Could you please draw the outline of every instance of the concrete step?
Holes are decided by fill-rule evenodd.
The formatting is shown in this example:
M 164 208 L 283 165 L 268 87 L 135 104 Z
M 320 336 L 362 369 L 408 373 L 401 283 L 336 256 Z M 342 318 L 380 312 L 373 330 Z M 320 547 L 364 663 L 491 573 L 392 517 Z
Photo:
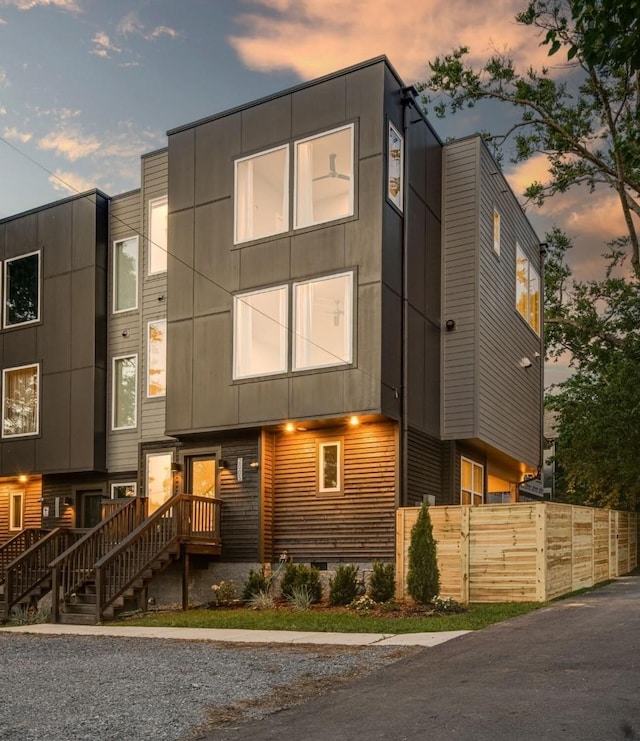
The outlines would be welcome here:
M 77 625 L 95 625 L 97 622 L 95 613 L 90 615 L 71 613 L 61 613 L 58 622 L 62 624 Z

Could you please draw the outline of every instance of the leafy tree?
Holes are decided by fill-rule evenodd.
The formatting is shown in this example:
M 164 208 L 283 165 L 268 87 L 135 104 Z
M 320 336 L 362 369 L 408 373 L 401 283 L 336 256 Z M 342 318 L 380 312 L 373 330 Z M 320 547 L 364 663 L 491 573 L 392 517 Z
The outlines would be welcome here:
M 430 63 L 431 75 L 421 87 L 425 93 L 422 100 L 440 116 L 473 106 L 480 100 L 500 101 L 516 108 L 518 118 L 506 133 L 486 135 L 499 152 L 507 143 L 513 147 L 512 162 L 522 162 L 539 153 L 546 155 L 549 163 L 549 179 L 547 183 L 533 182 L 524 193 L 528 200 L 540 206 L 550 197 L 578 185 L 585 185 L 591 190 L 606 188 L 616 191 L 626 229 L 619 246 L 629 249 L 634 273 L 640 278 L 640 243 L 632 215 L 640 216 L 640 78 L 635 56 L 625 57 L 628 50 L 640 43 L 635 36 L 629 41 L 622 25 L 627 13 L 612 16 L 616 22 L 602 30 L 599 24 L 609 5 L 593 0 L 531 0 L 524 11 L 516 16 L 516 22 L 529 26 L 540 34 L 552 53 L 564 47 L 571 62 L 561 75 L 546 68 L 518 70 L 509 55 L 495 53 L 479 70 L 467 63 L 468 47 L 461 47 Z M 602 46 L 605 42 L 617 50 L 613 58 L 606 57 Z M 626 7 L 624 0 L 616 0 L 615 6 Z
M 409 560 L 407 578 L 407 588 L 410 595 L 415 601 L 425 605 L 429 604 L 433 598 L 439 594 L 440 584 L 440 577 L 437 563 L 436 544 L 433 535 L 428 505 L 424 503 L 419 512 L 417 520 L 412 529 L 409 550 Z

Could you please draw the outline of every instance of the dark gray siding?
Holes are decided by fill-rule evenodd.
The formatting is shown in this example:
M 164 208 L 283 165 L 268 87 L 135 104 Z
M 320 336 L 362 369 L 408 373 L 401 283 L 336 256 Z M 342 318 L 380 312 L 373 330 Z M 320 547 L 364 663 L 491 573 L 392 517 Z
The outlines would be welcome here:
M 41 252 L 40 322 L 30 326 L 10 328 L 0 331 L 0 367 L 5 368 L 34 363 L 40 363 L 40 434 L 31 438 L 1 440 L 1 475 L 101 470 L 105 468 L 106 321 L 106 267 L 108 200 L 103 194 L 94 191 L 0 221 L 0 260 L 36 251 Z

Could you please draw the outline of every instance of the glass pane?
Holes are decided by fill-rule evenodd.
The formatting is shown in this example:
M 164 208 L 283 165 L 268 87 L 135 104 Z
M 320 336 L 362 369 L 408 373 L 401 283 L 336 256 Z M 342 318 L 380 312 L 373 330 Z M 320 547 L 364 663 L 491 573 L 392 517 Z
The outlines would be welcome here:
M 287 287 L 234 297 L 234 354 L 235 358 L 234 377 L 238 378 L 283 372 L 287 370 L 286 345 L 287 323 Z
M 281 148 L 236 162 L 235 202 L 236 214 L 236 242 L 241 242 L 281 233 L 289 229 L 288 204 L 288 147 Z
M 125 483 L 123 484 L 117 484 L 112 486 L 111 492 L 112 498 L 124 498 L 135 497 L 137 492 L 136 491 L 137 488 L 136 483 Z
M 352 126 L 296 144 L 296 158 L 295 229 L 353 215 L 353 128 Z
M 149 260 L 148 273 L 151 274 L 167 271 L 167 249 L 168 241 L 167 237 L 168 219 L 168 202 L 166 197 L 161 199 L 156 200 L 149 202 Z
M 166 392 L 166 320 L 160 320 L 162 321 L 150 322 L 148 326 L 148 368 L 147 397 L 165 396 Z
M 135 356 L 114 359 L 114 371 L 113 388 L 114 398 L 113 413 L 114 417 L 113 428 L 131 428 L 136 426 L 136 397 L 137 375 L 137 360 Z
M 498 254 L 500 254 L 500 214 L 496 211 L 494 211 L 493 216 L 493 233 L 494 251 Z
M 123 311 L 137 308 L 137 279 L 138 245 L 137 238 L 131 238 L 114 243 L 114 311 Z
M 294 285 L 295 303 L 294 369 L 299 369 L 328 366 L 351 362 L 352 356 L 352 274 Z
M 474 479 L 473 484 L 473 491 L 478 494 L 482 495 L 484 489 L 483 472 L 483 468 L 477 465 L 473 465 L 473 475 Z
M 462 490 L 461 495 L 461 504 L 465 505 L 466 504 L 471 504 L 471 495 L 469 491 Z
M 5 327 L 37 320 L 39 316 L 39 254 L 33 254 L 28 256 L 6 261 L 5 296 Z
M 472 466 L 470 461 L 462 459 L 461 464 L 461 485 L 462 489 L 470 490 L 472 486 Z
M 166 454 L 151 454 L 147 455 L 147 466 L 146 495 L 148 499 L 148 513 L 151 514 L 166 501 L 171 495 L 172 475 L 171 471 L 172 453 Z
M 11 436 L 37 434 L 38 430 L 38 370 L 36 365 L 23 368 L 5 371 L 4 380 L 3 431 L 3 436 Z
M 193 459 L 191 465 L 191 493 L 196 496 L 211 497 L 215 497 L 216 461 L 213 457 L 204 459 Z
M 540 278 L 532 267 L 530 267 L 529 278 L 529 324 L 538 334 L 540 330 L 539 324 L 540 308 Z
M 11 511 L 10 530 L 22 530 L 22 517 L 23 495 L 21 494 L 11 494 Z
M 529 279 L 529 262 L 519 246 L 517 244 L 516 249 L 516 307 L 519 313 L 528 321 L 528 301 Z
M 339 443 L 333 443 L 329 444 L 321 444 L 320 448 L 321 460 L 321 480 L 320 491 L 334 491 L 339 490 L 340 486 L 339 481 Z

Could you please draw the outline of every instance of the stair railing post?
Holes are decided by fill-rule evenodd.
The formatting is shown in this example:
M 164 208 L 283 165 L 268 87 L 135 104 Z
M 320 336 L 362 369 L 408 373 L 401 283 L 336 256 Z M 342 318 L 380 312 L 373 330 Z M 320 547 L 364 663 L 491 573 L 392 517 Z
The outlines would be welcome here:
M 52 602 L 51 619 L 53 623 L 58 623 L 60 612 L 59 608 L 60 574 L 59 566 L 55 566 L 52 571 Z
M 96 594 L 96 622 L 100 623 L 102 616 L 104 601 L 104 585 L 103 568 L 97 568 L 95 572 Z

